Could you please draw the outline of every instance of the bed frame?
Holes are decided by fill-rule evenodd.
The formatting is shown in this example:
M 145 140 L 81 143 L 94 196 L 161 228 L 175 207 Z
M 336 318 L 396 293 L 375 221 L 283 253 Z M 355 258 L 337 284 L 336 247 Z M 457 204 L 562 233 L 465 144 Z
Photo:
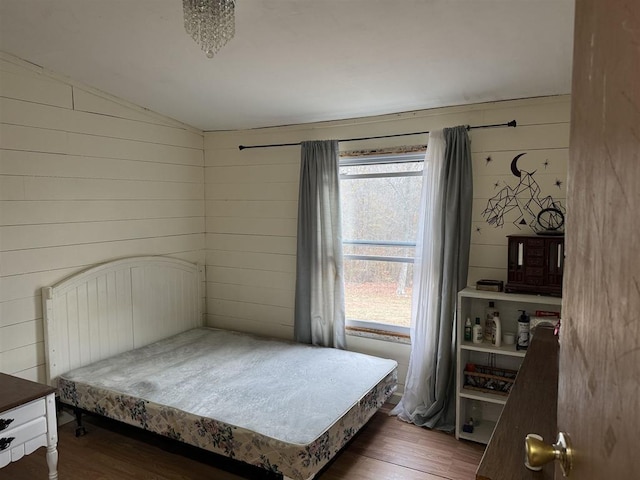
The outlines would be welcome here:
M 203 269 L 198 265 L 176 258 L 153 256 L 141 256 L 121 259 L 89 268 L 50 287 L 44 287 L 42 293 L 45 328 L 45 343 L 47 382 L 52 386 L 57 387 L 57 378 L 60 374 L 119 353 L 141 347 L 184 331 L 203 325 L 201 287 L 203 280 Z
M 88 408 L 78 402 L 74 385 L 69 396 L 69 381 L 59 378 L 70 371 L 127 351 L 146 346 L 160 340 L 203 326 L 202 306 L 204 301 L 201 294 L 204 277 L 202 268 L 186 261 L 167 257 L 145 256 L 121 259 L 93 267 L 49 287 L 43 288 L 43 308 L 45 327 L 46 368 L 48 384 L 58 388 L 62 402 L 72 407 L 78 412 L 84 409 L 91 412 L 106 415 L 95 402 L 87 401 Z M 261 441 L 269 446 L 273 455 L 257 463 L 247 457 L 235 458 L 269 470 L 274 465 L 273 460 L 312 456 L 311 467 L 307 464 L 301 469 L 285 463 L 282 471 L 272 470 L 282 475 L 283 480 L 311 480 L 319 471 L 373 415 L 396 389 L 397 367 L 365 394 L 326 431 L 310 445 L 297 446 L 264 437 Z M 226 451 L 189 440 L 179 439 L 186 443 L 223 455 L 229 455 Z M 215 425 L 229 428 L 250 439 L 250 430 L 214 421 Z M 141 427 L 163 435 L 166 429 Z M 202 418 L 191 419 L 194 425 L 200 425 Z M 131 424 L 128 418 L 113 418 Z M 96 388 L 97 397 L 104 398 Z M 331 450 L 325 447 L 330 440 Z

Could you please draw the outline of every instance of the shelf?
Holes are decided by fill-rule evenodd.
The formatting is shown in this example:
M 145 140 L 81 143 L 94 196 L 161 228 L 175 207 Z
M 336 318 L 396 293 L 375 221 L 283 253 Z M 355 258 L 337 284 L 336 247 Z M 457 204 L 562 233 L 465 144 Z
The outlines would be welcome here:
M 529 311 L 542 310 L 561 311 L 563 298 L 544 295 L 498 292 L 478 290 L 474 287 L 468 287 L 458 293 L 458 301 L 456 309 L 457 322 L 456 329 L 458 366 L 456 376 L 456 434 L 457 438 L 464 439 L 487 444 L 491 438 L 498 418 L 501 418 L 502 412 L 508 402 L 509 395 L 504 395 L 464 387 L 464 368 L 466 363 L 477 363 L 487 354 L 492 355 L 488 362 L 506 369 L 517 370 L 527 357 L 527 350 L 517 350 L 515 344 L 496 347 L 489 341 L 476 344 L 470 341 L 464 341 L 464 319 L 476 317 L 485 318 L 487 303 L 494 300 L 501 314 L 503 331 L 517 331 L 518 311 L 524 309 Z M 484 402 L 483 411 L 488 420 L 483 420 L 475 428 L 473 433 L 464 433 L 462 429 L 465 419 L 473 402 Z
M 458 294 L 464 297 L 475 298 L 499 301 L 503 300 L 508 301 L 522 303 L 544 304 L 562 306 L 562 298 L 543 295 L 513 293 L 497 292 L 478 290 L 474 287 L 467 287 Z
M 477 390 L 469 389 L 462 387 L 459 392 L 459 397 L 469 399 L 476 400 L 493 403 L 504 405 L 506 402 L 508 397 L 506 396 L 495 394 L 490 393 Z
M 480 443 L 487 444 L 489 441 L 496 425 L 496 422 L 485 420 L 481 420 L 480 425 L 475 426 L 473 433 L 469 433 L 461 431 L 459 433 L 459 438 L 474 441 Z
M 505 345 L 498 347 L 493 346 L 489 343 L 484 342 L 480 344 L 475 344 L 471 342 L 463 341 L 460 346 L 460 349 L 465 350 L 482 352 L 487 353 L 491 353 L 511 356 L 520 357 L 524 357 L 526 353 L 526 350 L 516 350 L 516 345 Z

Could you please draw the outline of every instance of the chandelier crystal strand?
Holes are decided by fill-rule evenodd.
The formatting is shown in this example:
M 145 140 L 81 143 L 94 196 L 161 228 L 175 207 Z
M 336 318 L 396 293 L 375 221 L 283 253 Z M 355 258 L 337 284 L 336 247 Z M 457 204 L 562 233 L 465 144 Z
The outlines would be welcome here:
M 183 0 L 184 25 L 186 31 L 196 42 L 206 54 L 207 58 L 212 58 L 226 43 L 234 37 L 235 31 L 235 15 L 234 17 L 235 4 L 235 0 Z

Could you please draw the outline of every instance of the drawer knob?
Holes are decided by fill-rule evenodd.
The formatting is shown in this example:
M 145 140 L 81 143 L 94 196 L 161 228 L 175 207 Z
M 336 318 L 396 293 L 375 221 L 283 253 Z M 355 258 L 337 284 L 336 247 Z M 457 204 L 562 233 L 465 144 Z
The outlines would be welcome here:
M 0 431 L 1 431 L 7 428 L 14 420 L 15 419 L 0 419 Z
M 3 437 L 5 438 L 0 438 L 0 451 L 4 450 L 9 447 L 11 443 L 15 438 L 16 437 Z

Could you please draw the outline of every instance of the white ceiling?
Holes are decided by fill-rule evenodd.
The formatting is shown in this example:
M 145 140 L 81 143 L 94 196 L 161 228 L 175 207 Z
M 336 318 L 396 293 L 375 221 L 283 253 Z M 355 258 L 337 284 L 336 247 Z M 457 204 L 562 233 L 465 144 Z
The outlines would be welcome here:
M 236 35 L 214 58 L 209 60 L 183 29 L 182 0 L 0 0 L 0 50 L 4 51 L 95 88 L 207 131 L 251 128 L 341 119 L 479 102 L 570 93 L 574 0 L 236 0 Z

